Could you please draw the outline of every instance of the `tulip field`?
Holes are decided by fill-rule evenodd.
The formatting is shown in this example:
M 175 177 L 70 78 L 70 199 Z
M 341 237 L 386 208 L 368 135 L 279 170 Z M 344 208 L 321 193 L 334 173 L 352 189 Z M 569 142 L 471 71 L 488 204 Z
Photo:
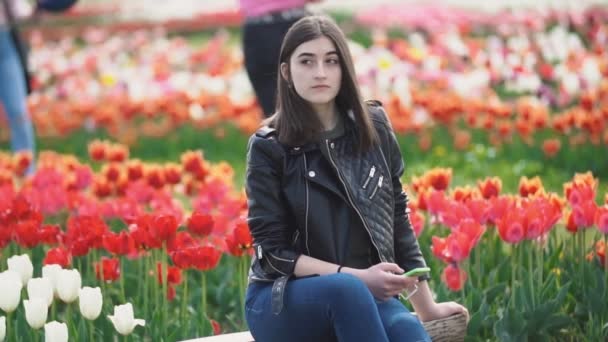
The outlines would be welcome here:
M 126 25 L 82 26 L 79 35 L 58 37 L 49 30 L 29 29 L 34 90 L 27 102 L 37 135 L 37 153 L 10 152 L 6 121 L 0 121 L 0 341 L 178 341 L 247 329 L 243 309 L 252 242 L 247 223 L 247 198 L 243 188 L 247 138 L 258 126 L 262 115 L 243 67 L 239 30 L 234 27 L 207 27 L 201 32 L 167 22 L 144 28 Z M 398 138 L 406 167 L 402 185 L 410 197 L 410 217 L 432 275 L 430 284 L 438 301 L 454 300 L 465 304 L 471 314 L 466 341 L 602 341 L 608 339 L 608 257 L 605 252 L 608 236 L 608 6 L 562 11 L 486 14 L 422 4 L 404 11 L 334 14 L 349 40 L 363 97 L 382 101 Z M 36 172 L 25 174 L 32 162 Z

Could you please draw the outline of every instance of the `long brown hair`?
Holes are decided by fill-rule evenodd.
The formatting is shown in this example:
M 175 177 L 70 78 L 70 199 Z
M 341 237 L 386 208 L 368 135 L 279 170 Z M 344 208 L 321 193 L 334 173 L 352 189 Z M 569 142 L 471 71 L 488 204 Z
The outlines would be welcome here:
M 275 115 L 267 119 L 264 123 L 276 129 L 279 141 L 290 146 L 296 146 L 312 142 L 323 128 L 321 122 L 308 102 L 298 95 L 294 87 L 285 79 L 281 75 L 281 63 L 288 63 L 294 51 L 301 44 L 324 36 L 331 40 L 336 48 L 340 63 L 342 74 L 341 85 L 335 100 L 338 110 L 343 114 L 352 110 L 357 128 L 359 143 L 356 150 L 363 152 L 371 148 L 378 140 L 377 133 L 367 112 L 367 108 L 362 102 L 351 55 L 344 34 L 334 21 L 326 16 L 314 15 L 302 18 L 292 25 L 286 34 L 281 47 L 278 70 L 278 91 Z

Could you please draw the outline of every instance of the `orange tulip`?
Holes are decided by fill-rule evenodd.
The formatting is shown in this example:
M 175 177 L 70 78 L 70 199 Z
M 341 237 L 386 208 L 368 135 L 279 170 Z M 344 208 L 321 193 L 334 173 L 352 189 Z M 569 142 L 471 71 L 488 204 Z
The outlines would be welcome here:
M 470 144 L 471 138 L 471 134 L 467 131 L 463 131 L 461 130 L 454 133 L 454 147 L 459 150 L 465 150 Z
M 158 189 L 162 188 L 165 184 L 166 181 L 162 167 L 157 165 L 147 165 L 144 170 L 144 177 L 148 185 Z
M 426 183 L 436 190 L 440 191 L 445 190 L 449 187 L 452 177 L 452 168 L 435 168 L 428 171 L 424 176 L 426 180 Z
M 543 150 L 544 154 L 548 157 L 552 157 L 556 155 L 559 151 L 561 147 L 561 143 L 559 139 L 555 138 L 550 138 L 552 139 L 546 139 L 543 143 Z
M 117 163 L 113 162 L 112 163 L 103 165 L 101 173 L 106 177 L 106 178 L 109 183 L 115 183 L 119 178 L 122 172 L 121 168 Z
M 520 178 L 519 187 L 519 192 L 520 196 L 524 197 L 528 197 L 535 194 L 540 192 L 544 192 L 544 188 L 541 179 L 537 176 L 530 179 L 524 176 L 525 177 Z
M 489 199 L 493 197 L 497 197 L 500 193 L 502 188 L 502 182 L 500 178 L 496 177 L 488 177 L 482 181 L 478 181 L 478 188 L 481 193 L 482 197 L 486 199 Z
M 173 163 L 167 163 L 164 167 L 164 177 L 167 183 L 170 184 L 174 185 L 180 183 L 181 179 L 181 174 L 182 170 L 181 165 Z
M 481 196 L 477 189 L 467 185 L 468 186 L 464 186 L 460 187 L 460 186 L 454 188 L 452 192 L 452 197 L 455 201 L 464 203 L 465 202 L 471 199 L 477 198 L 481 197 Z
M 109 144 L 107 142 L 98 140 L 95 140 L 90 143 L 89 142 L 88 149 L 89 157 L 94 161 L 102 161 L 106 158 L 107 152 L 109 148 Z
M 110 196 L 112 192 L 112 188 L 110 184 L 105 177 L 96 176 L 93 181 L 92 186 L 92 190 L 95 195 L 99 198 L 102 198 Z
M 143 176 L 144 170 L 144 166 L 140 160 L 136 159 L 132 160 L 130 160 L 127 164 L 127 174 L 129 181 L 135 181 L 142 178 Z
M 109 161 L 118 162 L 122 162 L 128 159 L 129 153 L 129 151 L 127 147 L 121 144 L 113 144 L 115 145 L 111 145 L 107 152 L 107 160 Z

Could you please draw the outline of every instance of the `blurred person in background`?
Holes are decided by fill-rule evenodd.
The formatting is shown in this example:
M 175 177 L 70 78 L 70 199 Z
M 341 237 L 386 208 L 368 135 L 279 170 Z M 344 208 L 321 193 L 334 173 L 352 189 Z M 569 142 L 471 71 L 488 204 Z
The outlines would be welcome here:
M 33 7 L 27 0 L 0 0 L 2 2 L 0 8 L 0 113 L 4 113 L 8 120 L 10 135 L 11 147 L 14 152 L 21 151 L 30 151 L 33 158 L 35 153 L 35 139 L 33 125 L 26 105 L 26 101 L 29 90 L 29 83 L 27 69 L 27 55 L 25 45 L 19 34 L 17 26 L 18 21 L 34 16 L 42 11 L 53 12 L 59 12 L 69 9 L 77 0 L 39 0 Z M 26 173 L 31 174 L 35 168 L 33 162 Z
M 270 116 L 274 111 L 275 107 L 277 83 L 277 66 L 281 43 L 285 34 L 291 25 L 301 18 L 311 13 L 305 8 L 308 3 L 317 2 L 321 0 L 239 0 L 240 9 L 244 17 L 243 32 L 243 45 L 245 65 L 247 73 L 265 117 Z
M 16 31 L 15 24 L 16 20 L 28 17 L 33 13 L 33 9 L 26 0 L 1 0 L 2 4 L 0 8 L 0 112 L 7 116 L 9 126 L 11 147 L 14 152 L 21 151 L 30 151 L 34 155 L 35 146 L 33 125 L 26 106 L 26 100 L 28 93 L 27 77 L 24 71 L 26 67 L 22 58 L 19 44 L 22 44 Z M 33 164 L 29 171 L 33 171 Z

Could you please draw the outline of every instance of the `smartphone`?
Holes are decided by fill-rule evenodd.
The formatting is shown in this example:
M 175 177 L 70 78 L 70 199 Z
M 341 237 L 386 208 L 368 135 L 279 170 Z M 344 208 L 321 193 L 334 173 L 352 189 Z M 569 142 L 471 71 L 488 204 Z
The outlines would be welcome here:
M 415 276 L 419 276 L 430 272 L 430 268 L 428 267 L 421 267 L 419 268 L 415 268 L 405 273 L 404 272 L 404 276 L 409 277 Z

